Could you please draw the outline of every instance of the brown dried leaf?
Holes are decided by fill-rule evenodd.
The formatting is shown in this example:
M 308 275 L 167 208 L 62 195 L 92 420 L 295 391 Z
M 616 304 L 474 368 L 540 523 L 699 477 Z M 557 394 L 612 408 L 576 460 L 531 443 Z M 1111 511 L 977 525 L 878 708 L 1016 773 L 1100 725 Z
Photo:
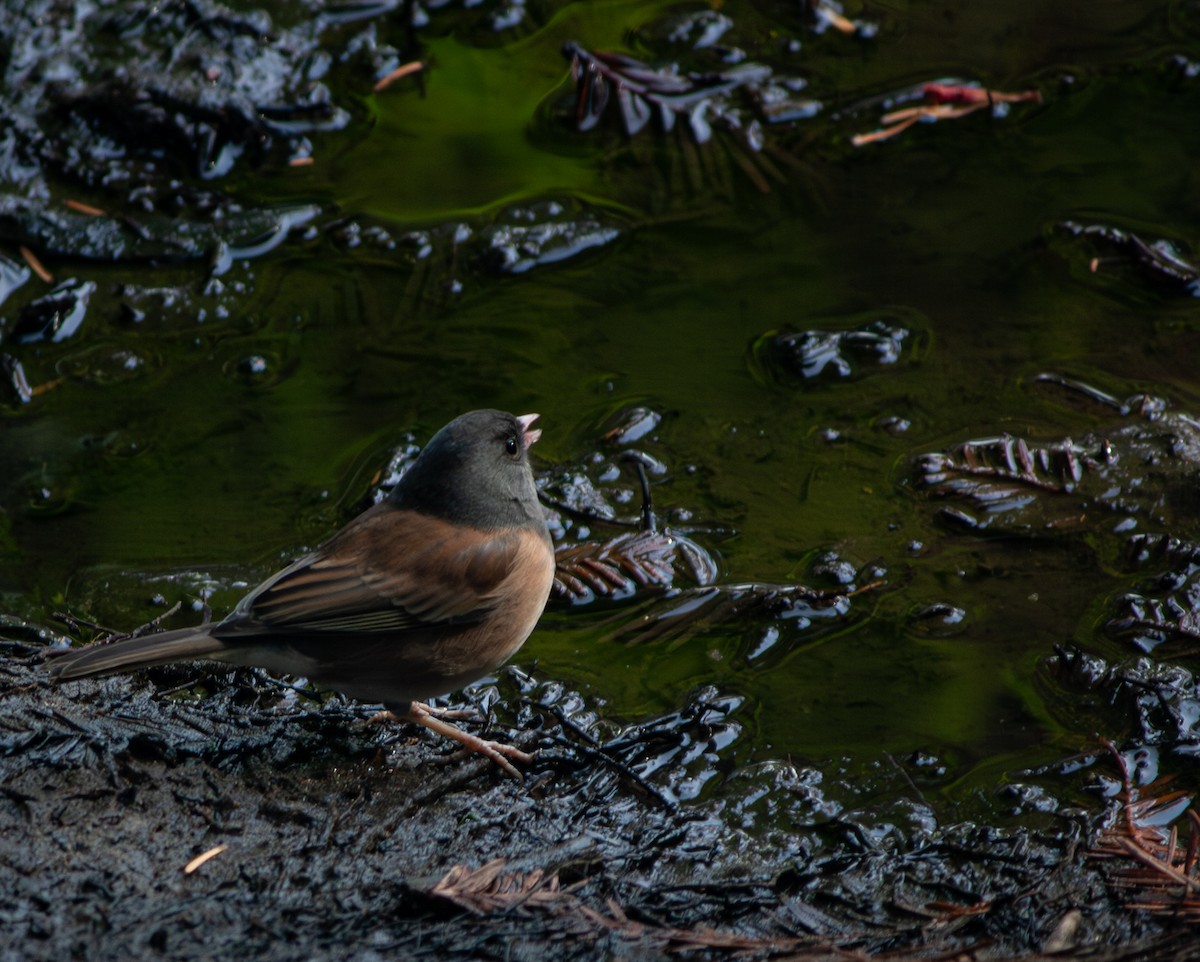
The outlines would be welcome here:
M 575 901 L 569 891 L 561 888 L 557 874 L 547 877 L 540 868 L 523 875 L 519 873 L 502 874 L 507 860 L 498 858 L 473 871 L 461 865 L 454 865 L 430 891 L 431 895 L 448 900 L 473 914 L 482 915 L 527 906 L 550 907 Z

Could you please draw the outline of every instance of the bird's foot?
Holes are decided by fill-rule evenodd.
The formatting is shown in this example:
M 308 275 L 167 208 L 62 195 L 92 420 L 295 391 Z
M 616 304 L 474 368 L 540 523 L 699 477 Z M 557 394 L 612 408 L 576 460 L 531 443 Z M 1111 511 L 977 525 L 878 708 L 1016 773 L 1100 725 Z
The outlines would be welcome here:
M 456 755 L 476 753 L 483 755 L 519 781 L 523 781 L 523 777 L 508 759 L 529 765 L 534 759 L 532 755 L 510 745 L 480 738 L 462 730 L 449 723 L 445 718 L 473 714 L 469 712 L 442 712 L 422 703 L 413 702 L 406 713 L 398 715 L 391 712 L 379 713 L 388 715 L 391 719 L 406 721 L 421 725 L 464 746 Z

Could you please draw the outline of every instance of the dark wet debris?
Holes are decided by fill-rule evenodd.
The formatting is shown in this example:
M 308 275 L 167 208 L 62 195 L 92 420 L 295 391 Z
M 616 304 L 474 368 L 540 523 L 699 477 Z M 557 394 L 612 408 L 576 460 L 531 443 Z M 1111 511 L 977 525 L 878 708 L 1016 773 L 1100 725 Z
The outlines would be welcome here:
M 613 412 L 599 427 L 599 446 L 580 457 L 539 473 L 538 486 L 543 503 L 549 509 L 548 522 L 556 540 L 589 540 L 593 527 L 654 531 L 656 515 L 674 513 L 674 506 L 664 509 L 662 502 L 669 496 L 672 467 L 656 431 L 663 421 L 662 413 L 636 404 Z
M 575 128 L 583 133 L 597 127 L 605 116 L 615 116 L 626 135 L 633 138 L 652 126 L 664 133 L 686 129 L 692 142 L 703 147 L 719 132 L 732 136 L 740 151 L 733 158 L 761 191 L 777 172 L 770 161 L 786 163 L 781 154 L 772 150 L 761 125 L 790 125 L 817 117 L 825 107 L 820 99 L 807 93 L 807 80 L 763 63 L 751 62 L 739 41 L 761 50 L 761 38 L 752 30 L 745 31 L 724 11 L 706 10 L 670 15 L 638 28 L 637 39 L 660 55 L 657 63 L 647 63 L 623 53 L 585 49 L 574 40 L 564 46 L 564 54 L 571 62 L 575 93 L 572 115 Z M 840 4 L 825 0 L 805 4 L 817 33 L 829 27 L 866 37 L 875 35 L 875 25 L 843 15 Z M 688 68 L 673 60 L 683 51 Z M 799 49 L 798 39 L 785 46 L 793 51 Z
M 934 602 L 916 607 L 909 615 L 913 629 L 917 634 L 928 637 L 948 637 L 960 633 L 964 628 L 968 615 L 965 609 L 947 602 Z
M 6 71 L 10 94 L 23 108 L 25 97 L 40 98 L 40 114 L 47 118 L 45 140 L 39 145 L 48 157 L 81 181 L 132 184 L 150 161 L 182 162 L 180 172 L 211 179 L 228 173 L 239 160 L 260 164 L 277 142 L 346 125 L 350 114 L 334 102 L 323 77 L 335 63 L 336 47 L 329 34 L 339 26 L 333 19 L 317 17 L 288 24 L 273 19 L 262 10 L 235 11 L 207 0 L 156 4 L 134 3 L 76 18 L 58 4 L 30 0 L 7 7 L 12 20 L 3 32 L 23 38 L 22 57 L 11 62 Z M 115 43 L 122 53 L 119 70 L 79 69 L 106 62 Z M 15 141 L 18 156 L 29 150 L 25 139 Z
M 45 341 L 57 343 L 73 336 L 82 324 L 87 311 L 88 303 L 97 286 L 94 281 L 82 281 L 71 278 L 61 282 L 48 293 L 26 304 L 8 336 L 16 344 L 26 344 Z
M 588 250 L 609 245 L 619 237 L 621 232 L 615 224 L 603 222 L 598 214 L 576 214 L 566 205 L 551 201 L 527 207 L 516 207 L 505 210 L 497 221 L 480 229 L 476 243 L 479 265 L 488 270 L 508 274 L 522 274 L 534 268 L 574 258 Z
M 5 352 L 0 352 L 0 372 L 3 376 L 5 388 L 10 398 L 21 404 L 25 404 L 32 400 L 36 393 L 29 381 L 22 363 L 19 359 Z
M 937 453 L 923 456 L 919 464 L 922 484 L 938 489 L 940 495 L 952 497 L 966 497 L 988 505 L 989 510 L 1001 511 L 1020 506 L 1025 489 L 1062 494 L 1072 492 L 1081 479 L 1085 463 L 1098 463 L 1068 439 L 1057 446 L 1030 447 L 1023 439 L 1003 435 L 997 438 L 965 442 L 949 453 Z
M 632 45 L 652 51 L 649 63 L 622 52 L 585 49 L 579 42 L 569 41 L 562 50 L 571 63 L 574 92 L 570 113 L 571 122 L 580 133 L 596 129 L 607 116 L 631 139 L 654 127 L 664 134 L 685 131 L 675 139 L 690 180 L 724 176 L 702 154 L 697 158 L 694 151 L 721 137 L 729 147 L 729 159 L 762 192 L 770 191 L 772 181 L 785 182 L 781 168 L 796 165 L 796 157 L 772 143 L 764 126 L 791 129 L 825 111 L 822 100 L 808 92 L 808 80 L 778 67 L 750 60 L 751 53 L 769 60 L 771 51 L 763 46 L 763 29 L 746 25 L 747 15 L 734 20 L 729 11 L 711 9 L 670 14 L 638 27 Z M 867 39 L 876 36 L 878 25 L 868 20 L 851 18 L 835 0 L 806 0 L 795 8 L 807 14 L 813 33 L 835 32 Z M 777 21 L 766 28 L 784 56 L 800 51 L 802 42 Z
M 1124 749 L 1143 784 L 1149 784 L 1161 775 L 1160 761 L 1170 755 L 1187 760 L 1200 754 L 1200 707 L 1197 684 L 1192 672 L 1183 666 L 1157 660 L 1145 655 L 1117 660 L 1110 660 L 1076 646 L 1060 646 L 1047 662 L 1047 669 L 1058 685 L 1091 696 L 1077 703 L 1089 709 L 1091 726 L 1095 730 L 1126 730 L 1130 733 Z M 1104 790 L 1106 796 L 1116 791 L 1113 785 L 1112 791 Z
M 1069 220 L 1057 224 L 1057 230 L 1072 243 L 1067 253 L 1074 258 L 1086 259 L 1086 272 L 1100 280 L 1115 275 L 1119 281 L 1132 275 L 1135 285 L 1144 286 L 1146 282 L 1154 283 L 1170 292 L 1184 293 L 1194 297 L 1200 296 L 1200 268 L 1190 250 L 1180 242 L 1164 238 L 1146 239 L 1135 231 L 1109 224 L 1080 222 Z
M 618 447 L 625 447 L 636 443 L 644 439 L 656 440 L 653 435 L 663 421 L 663 414 L 645 406 L 636 405 L 620 409 L 604 426 L 601 437 L 605 443 Z
M 475 275 L 516 275 L 577 259 L 614 243 L 627 230 L 629 225 L 606 212 L 574 200 L 547 200 L 531 204 L 512 205 L 470 221 L 459 221 L 397 233 L 393 227 L 360 219 L 338 219 L 322 228 L 340 249 L 360 251 L 363 256 L 399 264 L 411 272 L 407 295 L 411 307 L 440 306 L 461 293 Z
M 196 217 L 134 213 L 118 217 L 87 215 L 0 195 L 0 240 L 31 245 L 45 253 L 95 261 L 169 263 L 200 260 L 245 259 L 265 254 L 287 239 L 292 229 L 303 225 L 315 217 L 319 209 L 308 204 L 289 208 L 243 210 L 226 201 L 215 215 L 198 212 Z
M 694 582 L 709 577 L 715 566 L 705 551 L 687 537 L 664 532 L 643 531 L 618 535 L 606 542 L 584 542 L 560 547 L 556 552 L 557 569 L 554 585 L 555 595 L 582 604 L 598 596 L 616 598 L 630 596 L 640 587 L 651 586 L 670 587 L 675 579 L 677 567 L 685 567 Z
M 802 78 L 779 75 L 770 66 L 744 61 L 744 54 L 713 45 L 696 47 L 703 56 L 701 69 L 684 71 L 675 62 L 656 67 L 622 53 L 587 50 L 573 41 L 564 46 L 564 55 L 571 61 L 574 92 L 567 116 L 577 131 L 585 133 L 599 128 L 607 117 L 630 139 L 651 128 L 673 137 L 681 160 L 676 179 L 696 190 L 714 187 L 731 194 L 736 171 L 760 192 L 769 194 L 773 185 L 786 184 L 789 169 L 801 166 L 795 156 L 766 137 L 762 123 L 781 125 L 813 117 L 821 111 L 821 103 L 800 93 L 806 86 Z
M 719 49 L 726 60 L 729 56 L 729 49 L 721 44 L 721 40 L 734 26 L 734 22 L 727 14 L 714 10 L 704 10 L 684 13 L 651 26 L 652 35 L 663 38 L 673 44 L 685 45 L 695 50 L 714 48 Z
M 238 165 L 269 166 L 312 151 L 312 137 L 347 124 L 350 112 L 333 102 L 329 82 L 341 72 L 372 69 L 399 58 L 394 50 L 378 40 L 358 42 L 375 25 L 298 9 L 275 20 L 260 9 L 232 10 L 209 0 L 77 7 L 40 0 L 21 0 L 0 8 L 0 39 L 11 54 L 2 63 L 0 151 L 0 240 L 27 249 L 28 256 L 161 265 L 183 261 L 209 261 L 213 277 L 223 274 L 234 261 L 267 253 L 315 214 L 315 208 L 251 209 L 232 192 L 208 186 Z M 0 272 L 0 301 L 23 283 L 28 274 L 8 263 Z M 386 3 L 368 11 L 372 20 L 390 13 Z
M 798 77 L 783 77 L 757 85 L 752 92 L 759 114 L 769 124 L 788 124 L 796 121 L 809 120 L 818 116 L 824 108 L 823 102 L 805 93 L 808 86 L 807 81 Z
M 525 0 L 500 0 L 479 10 L 483 0 L 462 0 L 456 3 L 451 0 L 427 0 L 423 3 L 412 0 L 406 7 L 413 28 L 424 28 L 435 22 L 440 15 L 456 8 L 472 12 L 473 16 L 460 28 L 473 34 L 482 42 L 489 42 L 486 35 L 521 29 L 526 26 L 530 18 L 530 11 Z
M 1041 531 L 1082 529 L 1087 514 L 1098 511 L 1112 517 L 1118 533 L 1154 523 L 1168 524 L 1194 510 L 1193 477 L 1200 460 L 1200 420 L 1187 412 L 1173 410 L 1161 399 L 1140 395 L 1119 403 L 1102 392 L 1066 378 L 1052 379 L 1055 387 L 1112 411 L 1108 427 L 1054 442 L 1031 443 L 1010 435 L 966 441 L 947 451 L 929 453 L 916 458 L 913 484 L 939 498 L 954 499 L 970 506 L 942 508 L 942 516 L 952 524 L 976 530 Z M 1049 383 L 1048 375 L 1037 379 Z
M 626 134 L 634 137 L 654 119 L 665 133 L 671 131 L 678 121 L 687 125 L 696 143 L 705 144 L 713 135 L 711 120 L 717 116 L 736 124 L 728 95 L 739 89 L 765 80 L 772 74 L 769 67 L 746 63 L 711 73 L 681 74 L 675 66 L 655 68 L 626 55 L 599 51 L 590 52 L 570 41 L 562 52 L 571 61 L 572 76 L 576 85 L 575 122 L 578 131 L 585 132 L 597 127 L 610 105 L 614 104 Z
M 32 271 L 27 265 L 19 263 L 0 254 L 0 306 L 13 293 L 25 284 L 32 275 Z
M 399 233 L 380 223 L 328 217 L 315 205 L 243 210 L 229 203 L 211 216 L 164 218 L 156 214 L 118 217 L 85 215 L 69 209 L 40 209 L 38 205 L 0 196 L 0 240 L 25 241 L 46 252 L 88 260 L 111 260 L 162 267 L 188 263 L 201 270 L 176 271 L 160 281 L 103 284 L 87 279 L 64 281 L 48 293 L 10 301 L 10 319 L 0 312 L 0 341 L 13 347 L 2 359 L 5 394 L 17 404 L 27 403 L 56 382 L 31 380 L 26 368 L 31 347 L 68 340 L 85 323 L 120 335 L 122 327 L 196 325 L 229 320 L 237 315 L 237 304 L 255 285 L 253 261 L 285 243 L 317 245 L 327 243 L 410 271 L 406 297 L 409 309 L 439 308 L 463 290 L 465 280 L 481 273 L 513 274 L 561 263 L 613 243 L 627 229 L 608 215 L 572 201 L 548 201 L 509 207 L 478 219 Z M 226 375 L 262 391 L 276 385 L 295 368 L 287 359 L 263 354 L 256 359 L 238 356 L 224 365 Z M 11 275 L 13 291 L 27 283 L 30 268 L 0 258 L 0 294 L 5 277 Z M 97 365 L 74 357 L 58 364 L 60 376 L 90 379 Z M 118 346 L 111 351 L 134 364 L 116 379 L 141 369 L 138 351 Z M 264 362 L 268 369 L 263 377 L 255 372 Z M 112 362 L 99 365 L 112 375 Z
M 851 319 L 852 326 L 835 328 L 818 327 L 799 331 L 767 332 L 750 347 L 755 362 L 764 373 L 777 378 L 811 380 L 818 379 L 841 380 L 862 376 L 878 368 L 897 364 L 914 351 L 922 333 L 910 325 L 904 317 L 874 316 L 869 319 Z
M 1130 569 L 1137 572 L 1151 572 L 1140 583 L 1115 598 L 1112 606 L 1115 610 L 1105 622 L 1107 632 L 1147 653 L 1171 642 L 1173 653 L 1192 653 L 1200 650 L 1200 544 L 1168 535 L 1140 534 L 1129 538 L 1126 547 L 1126 560 Z

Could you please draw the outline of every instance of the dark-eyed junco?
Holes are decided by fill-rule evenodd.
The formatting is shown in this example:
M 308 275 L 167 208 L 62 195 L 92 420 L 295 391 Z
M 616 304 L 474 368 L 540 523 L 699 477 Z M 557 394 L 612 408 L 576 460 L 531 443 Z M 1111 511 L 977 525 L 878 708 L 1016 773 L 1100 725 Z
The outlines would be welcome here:
M 434 436 L 388 496 L 353 520 L 322 546 L 256 587 L 221 623 L 90 646 L 60 657 L 51 670 L 59 681 L 180 661 L 206 659 L 300 675 L 359 699 L 383 702 L 395 718 L 419 723 L 489 757 L 512 775 L 518 774 L 505 756 L 527 762 L 531 757 L 511 746 L 484 740 L 455 728 L 418 699 L 459 689 L 492 671 L 514 654 L 530 634 L 548 598 L 554 575 L 554 555 L 527 454 L 542 432 L 531 427 L 536 417 L 483 409 L 457 417 Z

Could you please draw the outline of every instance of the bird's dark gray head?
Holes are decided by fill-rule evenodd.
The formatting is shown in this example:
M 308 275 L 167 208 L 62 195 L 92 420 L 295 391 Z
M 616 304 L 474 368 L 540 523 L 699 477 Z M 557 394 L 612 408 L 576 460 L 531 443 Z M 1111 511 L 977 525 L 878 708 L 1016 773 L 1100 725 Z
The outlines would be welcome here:
M 531 426 L 538 415 L 517 416 L 497 410 L 477 410 L 459 416 L 436 433 L 388 497 L 399 506 L 416 510 L 458 523 L 491 529 L 534 522 L 544 525 L 528 455 L 529 448 L 542 434 Z

